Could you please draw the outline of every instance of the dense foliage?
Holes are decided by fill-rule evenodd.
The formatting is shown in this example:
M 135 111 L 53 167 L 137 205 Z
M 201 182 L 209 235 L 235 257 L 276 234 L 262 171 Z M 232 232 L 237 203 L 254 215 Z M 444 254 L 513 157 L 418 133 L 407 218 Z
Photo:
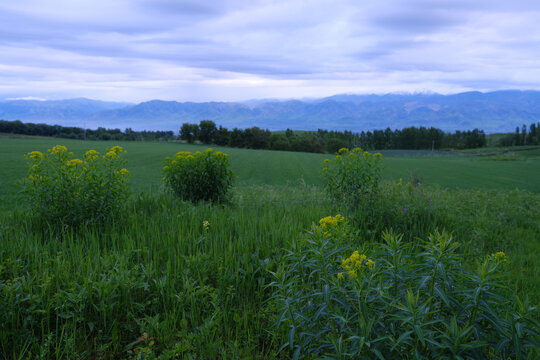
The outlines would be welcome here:
M 475 271 L 467 271 L 463 265 L 463 256 L 456 252 L 458 246 L 447 233 L 432 235 L 414 251 L 396 235 L 384 233 L 384 243 L 375 250 L 351 250 L 351 239 L 355 234 L 341 217 L 322 218 L 319 226 L 313 226 L 304 239 L 286 258 L 284 267 L 276 272 L 275 297 L 281 305 L 280 324 L 290 333 L 283 347 L 293 358 L 386 359 L 487 359 L 519 359 L 532 358 L 540 343 L 539 325 L 532 316 L 532 307 L 521 301 L 513 302 L 505 285 L 503 269 L 507 260 L 504 252 L 497 252 L 479 261 Z
M 222 202 L 227 201 L 230 195 L 230 190 L 232 186 L 233 174 L 229 167 L 229 156 L 221 152 L 216 152 L 210 148 L 203 152 L 179 152 L 172 158 L 166 158 L 166 164 L 163 169 L 165 175 L 163 180 L 173 192 L 183 200 L 195 202 L 203 201 L 218 202 Z
M 540 145 L 540 122 L 538 123 L 531 123 L 528 130 L 526 124 L 522 125 L 521 129 L 517 126 L 514 134 L 509 133 L 499 139 L 497 143 L 498 146 L 510 146 L 533 145 Z
M 477 182 L 456 181 L 457 188 L 444 188 L 426 182 L 381 180 L 370 218 L 359 216 L 354 220 L 339 216 L 326 216 L 337 213 L 324 190 L 313 185 L 308 173 L 320 173 L 321 155 L 231 150 L 231 161 L 241 176 L 233 189 L 231 202 L 218 207 L 206 202 L 192 203 L 158 190 L 163 157 L 177 147 L 195 152 L 201 145 L 129 143 L 130 169 L 138 193 L 127 200 L 122 221 L 80 228 L 64 227 L 58 232 L 41 231 L 46 224 L 34 222 L 25 203 L 12 201 L 9 183 L 24 176 L 21 154 L 30 146 L 43 151 L 55 144 L 49 139 L 0 139 L 0 148 L 9 149 L 0 160 L 1 168 L 11 171 L 0 175 L 0 205 L 4 205 L 0 226 L 0 359 L 289 359 L 296 353 L 315 358 L 319 347 L 330 354 L 341 345 L 343 359 L 359 345 L 361 340 L 345 336 L 358 329 L 367 330 L 358 337 L 380 334 L 381 326 L 387 326 L 393 337 L 364 341 L 362 358 L 378 358 L 376 350 L 392 358 L 414 357 L 410 350 L 418 344 L 418 353 L 462 356 L 487 351 L 487 358 L 517 358 L 519 346 L 532 359 L 539 358 L 540 348 L 532 349 L 540 313 L 526 304 L 540 304 L 540 222 L 540 195 L 533 191 L 503 190 L 499 178 L 491 175 L 482 190 L 481 173 L 466 171 L 487 164 L 504 177 L 516 164 L 482 161 L 469 157 L 416 157 L 414 163 L 440 171 L 465 172 Z M 390 237 L 400 249 L 398 301 L 391 302 L 390 262 L 395 258 L 386 253 Z M 374 290 L 388 296 L 374 301 L 367 314 L 383 314 L 379 322 L 364 315 L 357 301 L 359 293 L 375 298 Z M 309 321 L 299 316 L 325 306 L 313 327 L 321 335 L 317 337 L 302 328 Z M 450 242 L 439 266 L 430 263 L 432 244 Z M 426 313 L 418 310 L 416 320 L 424 340 L 423 344 L 406 308 L 416 297 L 419 309 L 434 309 Z M 411 157 L 385 158 L 386 168 L 409 166 Z M 292 333 L 285 307 L 288 298 L 299 326 Z M 483 262 L 494 269 L 481 289 L 478 283 Z M 538 160 L 532 157 L 518 163 L 530 177 Z M 76 153 L 84 153 L 88 143 L 71 141 L 68 147 Z M 463 323 L 468 313 L 471 320 L 475 304 L 471 291 L 480 293 L 474 321 Z M 324 278 L 322 260 L 327 264 L 328 289 L 314 280 Z M 446 319 L 439 316 L 439 305 L 449 314 L 458 308 L 464 311 Z M 285 276 L 284 289 L 269 284 L 290 273 L 296 278 Z M 105 155 L 107 143 L 93 143 L 93 147 Z M 440 291 L 462 301 L 445 303 Z M 382 284 L 380 288 L 365 283 L 371 275 Z M 347 302 L 341 311 L 332 301 L 339 298 Z M 344 335 L 335 345 L 331 341 L 339 329 Z M 361 319 L 373 320 L 370 334 Z M 507 337 L 495 341 L 501 347 L 493 347 L 497 331 Z M 297 182 L 298 174 L 306 174 L 306 182 Z M 325 304 L 324 294 L 330 295 L 330 307 Z M 411 298 L 406 290 L 409 285 L 414 289 Z M 349 326 L 336 327 L 346 319 Z M 283 177 L 290 183 L 280 187 Z M 306 270 L 294 273 L 293 266 Z M 269 185 L 259 186 L 263 177 Z M 331 315 L 334 308 L 342 318 Z
M 65 146 L 58 145 L 44 153 L 35 150 L 27 154 L 29 161 L 29 174 L 24 183 L 24 192 L 34 215 L 40 219 L 53 225 L 73 225 L 95 223 L 104 223 L 120 211 L 129 194 L 128 180 L 129 176 L 128 170 L 124 168 L 125 162 L 121 157 L 124 150 L 119 146 L 113 146 L 103 157 L 95 150 L 88 150 L 82 159 L 74 158 L 74 154 L 68 151 Z
M 355 133 L 348 131 L 331 131 L 319 129 L 318 131 L 299 131 L 295 132 L 289 129 L 284 132 L 272 132 L 255 127 L 243 129 L 236 128 L 229 130 L 221 126 L 217 127 L 212 120 L 202 120 L 199 124 L 183 123 L 178 136 L 189 143 L 199 141 L 205 144 L 213 144 L 241 148 L 261 149 L 323 153 L 334 153 L 339 149 L 345 147 L 360 147 L 373 150 L 394 149 L 431 149 L 435 150 L 451 148 L 464 149 L 483 147 L 486 143 L 485 135 L 482 130 L 457 131 L 453 133 L 446 133 L 439 129 L 422 127 L 410 127 L 399 130 L 386 129 Z M 100 127 L 96 130 L 54 125 L 39 124 L 0 120 L 0 133 L 10 133 L 27 135 L 50 136 L 65 138 L 85 140 L 125 140 L 136 141 L 173 140 L 177 138 L 172 131 L 135 131 L 129 128 L 123 131 L 119 129 L 107 129 Z M 516 144 L 515 140 L 512 136 L 512 141 Z
M 346 148 L 341 148 L 335 158 L 325 160 L 325 165 L 322 170 L 325 181 L 325 187 L 330 198 L 339 206 L 345 207 L 349 211 L 356 211 L 360 213 L 362 217 L 368 217 L 379 194 L 379 184 L 381 177 L 381 165 L 382 155 L 379 153 L 372 154 L 364 151 L 360 148 L 356 148 L 350 151 Z
M 475 129 L 471 131 L 457 131 L 453 133 L 446 133 L 439 129 L 422 127 L 411 127 L 392 131 L 389 127 L 385 130 L 378 130 L 356 133 L 349 131 L 330 131 L 320 129 L 316 132 L 306 131 L 296 133 L 289 129 L 284 132 L 276 132 L 272 133 L 268 130 L 263 130 L 257 127 L 242 129 L 235 128 L 231 131 L 221 126 L 217 128 L 215 122 L 204 120 L 198 124 L 183 123 L 180 132 L 180 138 L 192 143 L 197 140 L 207 144 L 214 143 L 218 145 L 245 148 L 311 152 L 322 153 L 326 152 L 333 153 L 344 147 L 355 147 L 359 146 L 366 149 L 427 149 L 456 148 L 461 149 L 482 147 L 486 145 L 485 133 L 481 130 Z
M 101 127 L 95 130 L 89 129 L 85 129 L 78 127 L 71 127 L 56 125 L 25 123 L 17 120 L 13 121 L 0 120 L 0 133 L 9 133 L 26 135 L 47 136 L 71 139 L 88 140 L 142 141 L 165 140 L 169 140 L 174 139 L 174 133 L 171 131 L 135 131 L 129 128 L 123 131 L 119 129 L 108 129 Z

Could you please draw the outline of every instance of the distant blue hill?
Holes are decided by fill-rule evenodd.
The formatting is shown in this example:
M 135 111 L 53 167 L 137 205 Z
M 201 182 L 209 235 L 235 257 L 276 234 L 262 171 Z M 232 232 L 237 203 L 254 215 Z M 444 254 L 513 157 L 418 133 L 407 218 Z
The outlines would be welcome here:
M 24 122 L 33 122 L 37 123 L 41 122 L 51 124 L 56 124 L 68 126 L 84 126 L 84 123 L 93 115 L 102 111 L 120 108 L 132 105 L 131 103 L 123 102 L 110 102 L 80 98 L 72 99 L 39 101 L 41 100 L 8 100 L 0 101 L 0 119 L 9 120 L 20 120 Z
M 402 128 L 410 126 L 432 126 L 448 131 L 480 128 L 489 133 L 514 131 L 515 127 L 540 121 L 540 91 L 507 90 L 486 93 L 468 92 L 451 95 L 431 94 L 344 95 L 336 95 L 321 99 L 280 101 L 274 100 L 251 100 L 243 103 L 223 102 L 210 102 L 200 103 L 154 100 L 137 104 L 110 102 L 85 99 L 75 99 L 51 101 L 17 100 L 0 102 L 0 119 L 76 126 L 118 128 L 131 128 L 135 130 L 178 130 L 183 122 L 197 123 L 201 120 L 213 120 L 216 124 L 231 128 L 236 127 L 243 128 L 255 126 L 272 130 L 282 130 L 288 128 L 303 130 L 327 129 L 359 131 L 387 128 Z

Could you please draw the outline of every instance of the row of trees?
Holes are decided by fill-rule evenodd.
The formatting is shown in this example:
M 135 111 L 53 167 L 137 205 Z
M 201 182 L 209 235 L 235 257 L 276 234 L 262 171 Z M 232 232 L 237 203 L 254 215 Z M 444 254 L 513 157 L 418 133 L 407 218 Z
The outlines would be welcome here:
M 483 147 L 486 143 L 485 133 L 481 130 L 476 129 L 467 131 L 457 131 L 454 133 L 446 133 L 439 129 L 432 127 L 428 128 L 422 127 L 409 127 L 402 129 L 391 130 L 390 128 L 365 132 L 363 131 L 359 134 L 353 134 L 349 132 L 330 132 L 319 130 L 318 134 L 324 138 L 327 142 L 332 142 L 338 139 L 342 142 L 357 144 L 364 149 L 384 150 L 385 149 L 409 149 L 413 150 L 428 149 L 455 148 L 459 149 Z
M 273 132 L 255 127 L 244 129 L 235 128 L 231 130 L 217 125 L 212 121 L 204 120 L 197 124 L 183 123 L 180 132 L 180 138 L 190 143 L 197 141 L 206 144 L 244 148 L 325 153 L 334 153 L 339 149 L 345 147 L 351 148 L 356 147 L 371 150 L 396 149 L 410 149 L 475 148 L 485 146 L 486 140 L 484 131 L 476 129 L 469 131 L 457 131 L 453 133 L 446 133 L 439 129 L 432 127 L 410 127 L 399 130 L 386 129 L 355 133 L 348 131 L 330 131 L 320 129 L 312 132 L 287 130 L 283 132 Z M 178 137 L 171 131 L 135 131 L 129 128 L 123 131 L 119 129 L 107 129 L 100 127 L 96 130 L 54 125 L 39 124 L 0 120 L 0 132 L 30 135 L 47 136 L 76 139 L 101 140 L 128 140 L 137 141 L 174 140 Z M 538 142 L 538 137 L 536 133 L 537 126 L 532 123 L 530 132 L 524 135 L 518 133 L 512 136 L 511 141 L 517 143 L 518 137 L 528 144 Z
M 199 124 L 183 123 L 180 132 L 180 138 L 191 143 L 198 141 L 207 144 L 258 149 L 264 149 L 311 152 L 324 152 L 333 153 L 344 147 L 360 147 L 371 150 L 394 149 L 410 149 L 475 148 L 485 146 L 486 142 L 485 133 L 481 130 L 475 129 L 471 131 L 457 131 L 453 133 L 446 133 L 437 128 L 411 127 L 399 130 L 379 130 L 357 133 L 349 131 L 331 131 L 319 129 L 315 132 L 293 132 L 290 128 L 283 132 L 272 132 L 255 127 L 244 129 L 235 128 L 231 130 L 217 125 L 212 121 L 203 119 Z
M 253 127 L 245 129 L 234 128 L 233 130 L 229 130 L 221 126 L 217 127 L 213 121 L 204 120 L 197 124 L 184 123 L 180 130 L 180 138 L 190 143 L 197 141 L 207 144 L 214 144 L 222 146 L 226 146 L 242 148 L 278 150 L 310 152 L 325 152 L 324 142 L 313 133 L 299 133 L 295 135 L 293 131 L 289 129 L 284 133 L 278 132 L 273 133 L 268 130 L 261 129 L 258 127 Z
M 107 129 L 100 127 L 97 130 L 85 129 L 77 127 L 68 127 L 57 125 L 38 124 L 30 123 L 24 123 L 20 121 L 12 121 L 0 120 L 0 133 L 9 133 L 26 135 L 45 136 L 85 140 L 118 140 L 141 141 L 166 140 L 171 140 L 176 138 L 173 131 L 135 131 L 129 128 L 123 131 L 119 129 Z
M 508 133 L 497 142 L 497 146 L 509 146 L 532 145 L 540 145 L 540 122 L 538 123 L 531 123 L 528 129 L 524 123 L 520 130 L 520 127 L 516 127 L 515 133 Z

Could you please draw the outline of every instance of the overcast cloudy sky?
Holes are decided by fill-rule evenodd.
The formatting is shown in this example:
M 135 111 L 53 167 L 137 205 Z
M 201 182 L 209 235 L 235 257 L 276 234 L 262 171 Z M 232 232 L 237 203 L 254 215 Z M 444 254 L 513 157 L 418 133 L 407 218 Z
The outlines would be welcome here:
M 436 92 L 451 93 L 469 90 L 540 89 L 540 1 L 458 0 L 304 0 L 269 1 L 263 0 L 20 0 L 0 2 L 0 98 L 32 97 L 51 99 L 80 97 L 138 102 L 153 99 L 185 101 L 231 101 L 258 98 L 288 98 L 319 97 L 340 93 Z

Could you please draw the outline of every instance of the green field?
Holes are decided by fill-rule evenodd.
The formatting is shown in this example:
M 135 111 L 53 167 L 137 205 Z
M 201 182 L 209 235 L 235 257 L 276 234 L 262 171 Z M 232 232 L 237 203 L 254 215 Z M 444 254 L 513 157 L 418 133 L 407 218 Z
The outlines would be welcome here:
M 308 229 L 322 218 L 345 210 L 331 203 L 322 188 L 321 163 L 331 155 L 224 148 L 215 148 L 228 154 L 236 179 L 231 203 L 223 205 L 193 204 L 177 200 L 164 190 L 161 180 L 164 158 L 180 151 L 203 151 L 207 146 L 176 143 L 100 142 L 24 137 L 0 137 L 0 359 L 119 359 L 211 359 L 292 358 L 294 350 L 287 347 L 280 349 L 291 337 L 290 329 L 276 326 L 283 314 L 272 283 L 285 271 L 285 257 L 301 248 Z M 412 151 L 384 151 L 383 182 L 378 200 L 367 219 L 351 211 L 344 255 L 358 249 L 369 252 L 379 249 L 383 232 L 390 229 L 401 234 L 409 246 L 411 258 L 417 257 L 422 239 L 436 232 L 448 232 L 458 244 L 462 268 L 474 270 L 487 255 L 503 251 L 509 259 L 502 294 L 510 298 L 516 295 L 532 304 L 540 303 L 540 155 L 538 148 L 512 149 L 485 149 L 481 152 L 436 153 Z M 132 196 L 121 216 L 102 227 L 92 226 L 80 229 L 64 228 L 60 231 L 44 228 L 28 214 L 19 185 L 28 170 L 24 154 L 34 150 L 45 151 L 57 144 L 65 145 L 79 157 L 90 148 L 102 152 L 116 144 L 126 148 Z M 407 181 L 421 180 L 421 185 L 412 186 Z M 539 320 L 540 314 L 537 309 L 532 316 Z M 526 322 L 515 326 L 531 326 Z M 207 230 L 203 221 L 210 222 Z
M 481 156 L 475 156 L 474 152 L 456 154 L 444 152 L 432 154 L 428 151 L 382 151 L 385 157 L 384 178 L 391 180 L 403 179 L 406 183 L 416 174 L 427 185 L 439 185 L 446 188 L 467 189 L 502 189 L 506 190 L 521 189 L 537 193 L 540 192 L 540 153 L 537 147 L 520 152 L 516 161 L 499 161 Z M 322 160 L 331 155 L 214 147 L 218 150 L 229 154 L 237 185 L 270 185 L 279 186 L 312 185 L 321 186 L 323 181 L 320 175 Z M 18 182 L 26 176 L 27 164 L 24 155 L 33 150 L 45 151 L 57 144 L 65 145 L 79 157 L 90 148 L 101 152 L 118 143 L 114 142 L 86 141 L 28 137 L 16 138 L 0 137 L 0 161 L 1 209 L 9 208 L 17 203 Z M 119 142 L 118 144 L 127 150 L 128 167 L 132 175 L 132 187 L 137 191 L 158 189 L 161 185 L 161 171 L 165 157 L 172 156 L 179 151 L 202 151 L 209 146 L 174 143 Z

